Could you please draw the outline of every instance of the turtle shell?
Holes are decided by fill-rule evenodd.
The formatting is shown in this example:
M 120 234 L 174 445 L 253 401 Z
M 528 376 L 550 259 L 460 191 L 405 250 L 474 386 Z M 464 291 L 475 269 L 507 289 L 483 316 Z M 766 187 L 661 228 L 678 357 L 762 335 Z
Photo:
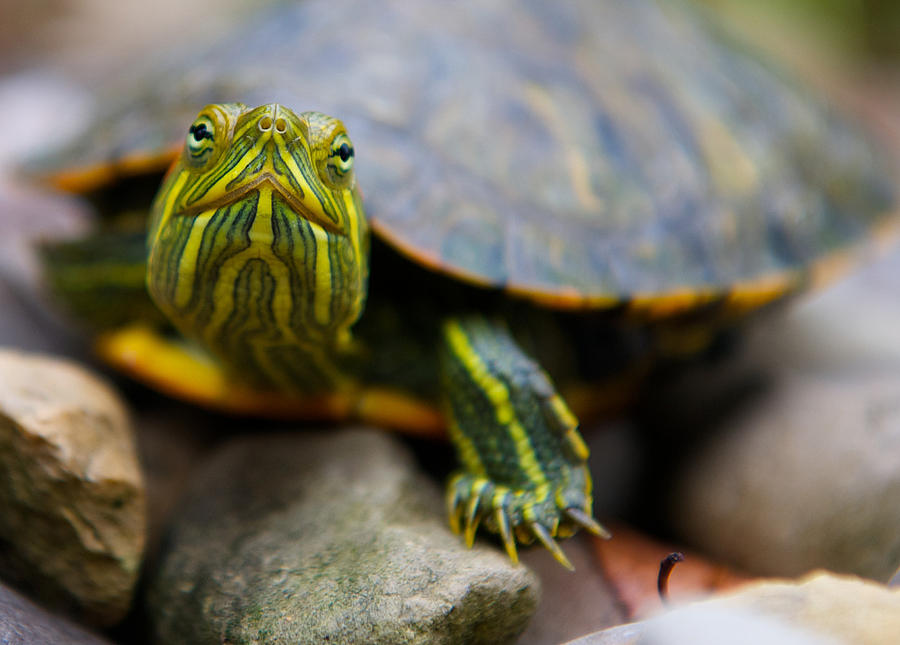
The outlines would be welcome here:
M 133 89 L 112 89 L 90 132 L 53 163 L 71 170 L 58 183 L 76 188 L 145 169 L 183 138 L 185 126 L 203 104 L 220 101 L 273 102 L 335 114 L 344 120 L 356 146 L 358 177 L 375 231 L 413 259 L 477 283 L 503 287 L 555 307 L 608 306 L 626 301 L 638 306 L 677 308 L 729 294 L 764 301 L 802 284 L 819 261 L 864 239 L 896 210 L 889 167 L 863 136 L 827 105 L 717 32 L 705 17 L 680 4 L 637 0 L 459 0 L 385 0 L 374 4 L 344 0 L 310 0 L 273 9 L 206 50 L 179 55 L 168 69 L 141 75 Z

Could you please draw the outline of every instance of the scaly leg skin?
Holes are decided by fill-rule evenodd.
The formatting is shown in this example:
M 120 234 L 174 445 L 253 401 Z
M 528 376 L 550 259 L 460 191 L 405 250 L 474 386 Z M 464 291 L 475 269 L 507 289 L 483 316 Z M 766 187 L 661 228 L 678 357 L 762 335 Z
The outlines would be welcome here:
M 587 464 L 588 451 L 577 429 L 578 422 L 541 368 L 519 348 L 505 325 L 477 316 L 449 320 L 444 324 L 441 358 L 441 376 L 450 433 L 464 468 L 448 483 L 447 500 L 451 528 L 457 533 L 464 532 L 466 544 L 471 547 L 479 523 L 500 536 L 513 563 L 518 562 L 516 541 L 527 544 L 537 539 L 567 568 L 573 568 L 554 539 L 572 536 L 580 527 L 605 538 L 610 534 L 591 517 L 591 479 Z

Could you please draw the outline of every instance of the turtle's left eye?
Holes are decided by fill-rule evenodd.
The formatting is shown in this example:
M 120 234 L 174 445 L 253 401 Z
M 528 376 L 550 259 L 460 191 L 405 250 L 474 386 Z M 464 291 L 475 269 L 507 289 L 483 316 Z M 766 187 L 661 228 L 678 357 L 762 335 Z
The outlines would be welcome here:
M 353 146 L 349 138 L 346 134 L 342 133 L 336 136 L 332 142 L 328 161 L 328 165 L 334 169 L 338 175 L 346 175 L 352 171 L 354 158 L 354 151 Z
M 214 149 L 215 137 L 215 126 L 211 119 L 205 116 L 200 116 L 190 127 L 186 139 L 186 150 L 190 162 L 195 165 L 202 165 L 209 159 Z

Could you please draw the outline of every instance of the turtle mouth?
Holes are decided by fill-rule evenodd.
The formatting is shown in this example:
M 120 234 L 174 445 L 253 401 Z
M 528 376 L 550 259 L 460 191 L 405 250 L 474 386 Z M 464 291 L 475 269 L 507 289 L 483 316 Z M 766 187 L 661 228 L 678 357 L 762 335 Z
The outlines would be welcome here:
M 276 175 L 269 173 L 262 173 L 258 177 L 235 188 L 218 197 L 211 199 L 198 201 L 178 211 L 175 216 L 192 216 L 205 211 L 231 205 L 242 200 L 249 194 L 263 187 L 267 187 L 280 197 L 298 217 L 322 228 L 330 233 L 343 236 L 347 233 L 332 219 L 324 213 L 316 211 L 303 203 L 294 192 L 285 188 Z

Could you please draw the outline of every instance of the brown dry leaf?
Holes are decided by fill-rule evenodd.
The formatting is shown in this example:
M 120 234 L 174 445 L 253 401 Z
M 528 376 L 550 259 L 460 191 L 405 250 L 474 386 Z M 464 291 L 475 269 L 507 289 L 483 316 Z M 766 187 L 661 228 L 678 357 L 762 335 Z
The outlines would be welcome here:
M 754 578 L 731 570 L 722 565 L 713 563 L 696 554 L 655 540 L 623 525 L 614 525 L 610 527 L 614 537 L 609 540 L 595 539 L 595 551 L 601 568 L 629 618 L 659 609 L 662 605 L 657 588 L 657 582 L 660 563 L 666 556 L 675 551 L 685 552 L 685 560 L 674 567 L 669 582 L 669 596 L 674 601 L 709 593 L 733 588 Z

